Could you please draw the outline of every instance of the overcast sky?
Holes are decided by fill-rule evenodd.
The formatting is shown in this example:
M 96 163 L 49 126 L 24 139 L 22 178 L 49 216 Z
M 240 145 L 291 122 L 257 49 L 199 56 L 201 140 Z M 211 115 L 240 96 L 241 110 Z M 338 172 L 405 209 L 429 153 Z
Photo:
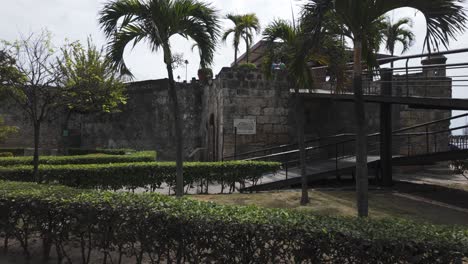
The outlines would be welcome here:
M 104 45 L 106 41 L 97 21 L 97 14 L 106 1 L 99 0 L 0 0 L 0 39 L 12 41 L 18 38 L 20 33 L 25 34 L 38 31 L 45 28 L 52 32 L 55 45 L 63 44 L 64 39 L 86 41 L 87 36 L 91 36 L 97 45 Z M 228 13 L 244 13 L 253 12 L 257 14 L 263 27 L 276 18 L 292 19 L 291 4 L 297 17 L 299 11 L 303 1 L 291 0 L 212 0 L 212 5 L 219 10 L 219 14 L 223 16 Z M 161 54 L 151 53 L 145 44 L 140 44 L 133 49 L 127 48 L 125 58 L 127 64 L 135 76 L 137 80 L 165 78 L 167 75 Z M 395 19 L 402 17 L 410 17 L 415 21 L 413 29 L 417 37 L 416 43 L 407 54 L 416 54 L 422 52 L 423 39 L 426 33 L 424 16 L 412 9 L 402 8 L 388 14 Z M 197 56 L 198 52 L 191 52 L 191 43 L 182 38 L 173 38 L 171 41 L 174 52 L 183 54 L 185 59 L 189 60 L 188 71 L 188 78 L 196 76 L 199 63 Z M 226 44 L 219 44 L 215 57 L 213 68 L 216 75 L 223 66 L 229 66 L 233 59 L 233 50 L 230 43 Z M 468 33 L 466 33 L 450 44 L 451 49 L 468 48 Z M 468 97 L 468 93 L 463 88 L 454 88 L 454 97 Z M 463 58 L 468 58 L 468 54 L 449 56 L 449 63 L 460 62 Z M 175 75 L 185 79 L 185 66 L 176 70 Z M 223 20 L 223 27 L 226 28 L 232 25 L 227 21 Z M 241 46 L 241 53 L 245 51 L 245 46 Z M 411 64 L 418 64 L 420 60 L 415 60 Z M 464 2 L 465 9 L 468 8 L 468 4 Z

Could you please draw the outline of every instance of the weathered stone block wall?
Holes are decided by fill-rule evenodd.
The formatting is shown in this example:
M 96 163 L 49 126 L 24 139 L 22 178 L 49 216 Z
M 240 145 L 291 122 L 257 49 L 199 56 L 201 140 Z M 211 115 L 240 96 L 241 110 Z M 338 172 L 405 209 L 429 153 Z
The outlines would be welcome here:
M 222 110 L 218 115 L 222 115 L 219 131 L 223 132 L 219 145 L 224 157 L 234 155 L 234 149 L 238 153 L 240 153 L 277 145 L 289 143 L 289 106 L 289 85 L 288 85 L 285 72 L 278 72 L 271 79 L 267 79 L 259 70 L 249 72 L 227 68 L 223 68 L 219 74 L 217 79 L 213 82 L 214 89 L 219 95 L 218 99 Z M 256 135 L 239 135 L 235 136 L 234 119 L 256 119 Z
M 160 80 L 137 82 L 131 83 L 128 87 L 128 101 L 121 112 L 109 114 L 101 114 L 83 117 L 81 129 L 82 141 L 82 147 L 87 148 L 99 147 L 114 148 L 132 148 L 140 150 L 157 150 L 161 159 L 173 159 L 175 155 L 175 138 L 172 106 L 167 89 L 167 79 Z M 188 156 L 193 150 L 201 144 L 201 139 L 198 133 L 200 125 L 201 99 L 202 89 L 197 83 L 189 84 L 177 83 L 177 91 L 183 127 L 184 147 L 184 155 Z
M 77 131 L 81 136 L 81 148 L 131 148 L 139 150 L 158 150 L 158 158 L 170 160 L 175 157 L 173 117 L 172 109 L 167 90 L 168 79 L 162 79 L 130 83 L 127 88 L 128 98 L 127 104 L 121 107 L 121 111 L 114 113 L 104 113 L 89 115 L 78 115 L 71 118 L 69 127 L 70 131 Z M 197 147 L 201 145 L 200 127 L 202 86 L 195 82 L 190 84 L 177 83 L 177 91 L 183 123 L 184 153 L 186 157 Z M 8 125 L 14 125 L 20 127 L 20 133 L 0 145 L 6 147 L 33 147 L 32 129 L 30 123 L 24 116 L 23 112 L 9 105 L 1 105 L 0 113 L 4 116 Z M 63 118 L 63 113 L 57 113 L 52 120 L 45 122 L 42 127 L 41 148 L 48 149 L 58 149 L 61 132 L 61 125 L 60 118 Z
M 13 102 L 7 99 L 0 101 L 0 114 L 4 119 L 6 125 L 19 127 L 18 133 L 14 134 L 6 139 L 4 142 L 0 142 L 0 147 L 13 148 L 32 148 L 34 144 L 34 140 L 33 127 L 29 117 L 24 111 Z M 45 151 L 47 149 L 56 149 L 59 141 L 59 136 L 61 132 L 60 125 L 61 116 L 56 113 L 52 113 L 48 119 L 44 120 L 41 126 L 40 134 L 41 134 L 39 147 Z

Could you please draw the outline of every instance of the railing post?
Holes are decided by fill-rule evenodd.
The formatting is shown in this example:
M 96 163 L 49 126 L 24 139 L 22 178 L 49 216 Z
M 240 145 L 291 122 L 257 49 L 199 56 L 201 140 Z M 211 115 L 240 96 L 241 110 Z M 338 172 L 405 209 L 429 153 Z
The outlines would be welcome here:
M 438 152 L 437 151 L 437 134 L 434 134 L 434 153 Z
M 407 156 L 410 156 L 410 136 L 408 133 L 407 138 Z
M 392 105 L 388 103 L 381 103 L 380 106 L 380 161 L 381 165 L 380 167 L 381 171 L 382 185 L 387 186 L 391 186 L 393 181 L 392 178 Z M 381 69 L 381 78 L 382 82 L 381 89 L 381 96 L 392 96 L 393 69 Z
M 430 148 L 429 144 L 430 146 L 429 139 L 429 130 L 427 125 L 426 128 L 426 142 L 427 154 L 431 153 L 430 152 Z
M 237 127 L 234 127 L 234 160 L 237 160 Z
M 286 181 L 288 178 L 288 162 L 285 163 L 285 167 Z
M 338 171 L 338 143 L 336 143 L 335 146 L 335 167 L 336 177 L 338 181 L 340 181 L 340 177 L 341 178 Z
M 409 65 L 408 67 L 409 61 L 411 59 L 407 59 L 406 62 L 406 93 L 408 98 L 409 96 L 409 68 L 408 70 Z

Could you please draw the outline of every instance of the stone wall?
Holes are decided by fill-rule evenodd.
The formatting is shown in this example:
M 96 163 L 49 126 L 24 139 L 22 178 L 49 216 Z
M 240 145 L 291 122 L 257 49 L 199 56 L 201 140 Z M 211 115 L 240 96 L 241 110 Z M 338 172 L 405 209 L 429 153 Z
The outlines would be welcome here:
M 216 142 L 217 147 L 218 159 L 222 157 L 232 156 L 236 153 L 241 153 L 277 145 L 289 143 L 289 121 L 291 118 L 289 114 L 290 103 L 289 100 L 289 87 L 286 78 L 285 72 L 278 72 L 271 79 L 267 79 L 259 70 L 246 72 L 246 71 L 223 68 L 212 85 L 210 98 L 216 98 L 218 110 L 214 117 L 217 122 L 217 127 L 218 134 Z M 234 119 L 252 119 L 256 121 L 256 134 L 252 135 L 235 135 Z
M 249 151 L 296 142 L 297 132 L 294 111 L 294 102 L 285 72 L 278 72 L 268 80 L 259 70 L 245 71 L 228 68 L 223 68 L 215 80 L 203 85 L 194 80 L 189 84 L 179 83 L 177 89 L 183 122 L 184 152 L 186 159 L 195 160 L 220 160 L 226 157 Z M 131 148 L 141 150 L 158 150 L 160 159 L 169 160 L 175 158 L 173 118 L 167 90 L 167 79 L 129 83 L 128 88 L 128 103 L 118 112 L 110 114 L 100 114 L 72 117 L 70 124 L 70 132 L 78 139 L 75 146 L 86 148 Z M 306 140 L 346 133 L 354 133 L 355 129 L 353 102 L 342 102 L 329 99 L 306 99 L 304 112 Z M 428 68 L 422 73 L 410 75 L 410 94 L 418 96 L 427 95 L 441 97 L 451 97 L 451 80 L 445 77 L 445 68 Z M 5 118 L 6 124 L 20 126 L 20 133 L 0 144 L 0 147 L 32 147 L 33 138 L 30 124 L 22 112 L 13 105 L 3 103 L 0 107 L 0 112 Z M 427 110 L 415 109 L 405 106 L 393 105 L 393 130 L 449 117 L 452 112 L 445 110 Z M 45 122 L 42 128 L 41 149 L 57 149 L 61 133 L 60 124 L 63 114 L 58 113 L 54 118 Z M 380 121 L 379 104 L 366 104 L 366 109 L 369 133 L 379 132 Z M 234 119 L 248 119 L 256 121 L 256 133 L 251 135 L 235 135 Z M 410 153 L 425 153 L 427 137 L 416 137 L 410 139 L 412 147 Z M 402 81 L 406 76 L 394 75 L 394 95 L 405 96 L 406 87 Z M 446 148 L 448 144 L 448 137 L 443 134 L 429 139 L 431 147 Z M 395 154 L 407 154 L 407 141 L 403 140 L 400 145 L 395 144 Z M 449 128 L 451 123 L 447 122 L 436 126 L 429 127 L 430 132 Z M 446 63 L 439 58 L 424 63 Z M 424 88 L 428 79 L 435 88 Z M 351 144 L 347 147 L 351 152 L 355 146 Z M 376 91 L 380 89 L 376 83 Z
M 80 138 L 79 147 L 86 148 L 129 148 L 141 150 L 157 150 L 161 159 L 171 159 L 175 158 L 173 116 L 167 90 L 168 79 L 163 79 L 129 83 L 127 88 L 128 100 L 126 105 L 122 106 L 119 112 L 72 116 L 69 127 L 70 131 L 77 131 Z M 184 142 L 184 153 L 187 157 L 193 150 L 201 145 L 200 127 L 202 86 L 195 82 L 190 84 L 177 83 L 177 91 L 182 115 Z M 0 113 L 5 117 L 7 124 L 20 127 L 20 133 L 0 145 L 4 147 L 33 147 L 32 131 L 29 121 L 23 117 L 22 111 L 16 109 L 12 110 L 11 106 L 2 106 Z M 43 123 L 40 147 L 46 149 L 57 149 L 61 133 L 60 120 L 56 119 Z M 64 116 L 59 114 L 60 118 Z

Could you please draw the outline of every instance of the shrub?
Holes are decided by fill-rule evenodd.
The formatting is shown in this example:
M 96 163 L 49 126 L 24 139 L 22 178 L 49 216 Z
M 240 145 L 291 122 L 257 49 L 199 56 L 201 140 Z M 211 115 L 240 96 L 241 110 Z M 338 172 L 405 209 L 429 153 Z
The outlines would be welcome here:
M 25 149 L 23 148 L 0 148 L 0 152 L 9 152 L 13 154 L 13 156 L 24 156 L 25 152 Z
M 147 151 L 145 152 L 139 152 L 129 155 L 119 155 L 97 154 L 84 155 L 72 156 L 40 156 L 40 164 L 58 165 L 73 164 L 100 164 L 119 163 L 142 162 L 149 162 L 154 161 L 156 157 L 156 152 Z M 27 157 L 0 158 L 0 166 L 9 166 L 28 165 L 32 165 L 33 158 L 29 156 Z
M 0 152 L 0 157 L 13 157 L 14 156 L 13 153 L 9 152 Z
M 26 183 L 0 182 L 0 230 L 7 238 L 15 238 L 23 246 L 25 253 L 29 252 L 28 242 L 39 237 L 48 250 L 54 245 L 62 259 L 68 257 L 67 245 L 78 245 L 85 261 L 89 251 L 100 251 L 104 259 L 112 253 L 134 257 L 136 263 L 142 263 L 144 257 L 152 263 L 341 263 L 461 263 L 461 259 L 468 256 L 468 233 L 467 228 L 436 226 L 393 219 L 378 220 L 316 216 L 305 212 L 276 209 L 263 209 L 255 207 L 224 206 L 184 199 L 178 199 L 156 194 L 141 194 L 100 192 Z
M 251 63 L 242 63 L 238 65 L 238 68 L 241 70 L 247 71 L 256 70 L 257 68 L 257 66 L 255 64 Z
M 98 154 L 118 155 L 123 155 L 136 152 L 135 150 L 131 149 L 104 149 L 100 148 L 92 149 L 70 148 L 72 149 L 68 149 L 68 154 L 73 156 L 74 155 L 79 155 Z
M 74 187 L 119 190 L 124 188 L 133 190 L 137 188 L 142 188 L 153 191 L 164 183 L 173 186 L 175 185 L 176 167 L 174 162 L 138 162 L 133 163 L 97 164 L 40 165 L 39 169 L 39 174 L 45 183 L 59 183 L 68 186 Z M 193 186 L 197 183 L 208 192 L 208 183 L 217 182 L 222 185 L 222 192 L 227 187 L 231 187 L 237 182 L 251 181 L 255 183 L 264 173 L 275 172 L 281 164 L 272 162 L 230 161 L 228 162 L 190 162 L 184 163 L 184 184 L 188 186 Z M 18 166 L 4 167 L 0 168 L 0 179 L 16 181 L 33 181 L 32 172 L 32 166 L 24 166 Z

